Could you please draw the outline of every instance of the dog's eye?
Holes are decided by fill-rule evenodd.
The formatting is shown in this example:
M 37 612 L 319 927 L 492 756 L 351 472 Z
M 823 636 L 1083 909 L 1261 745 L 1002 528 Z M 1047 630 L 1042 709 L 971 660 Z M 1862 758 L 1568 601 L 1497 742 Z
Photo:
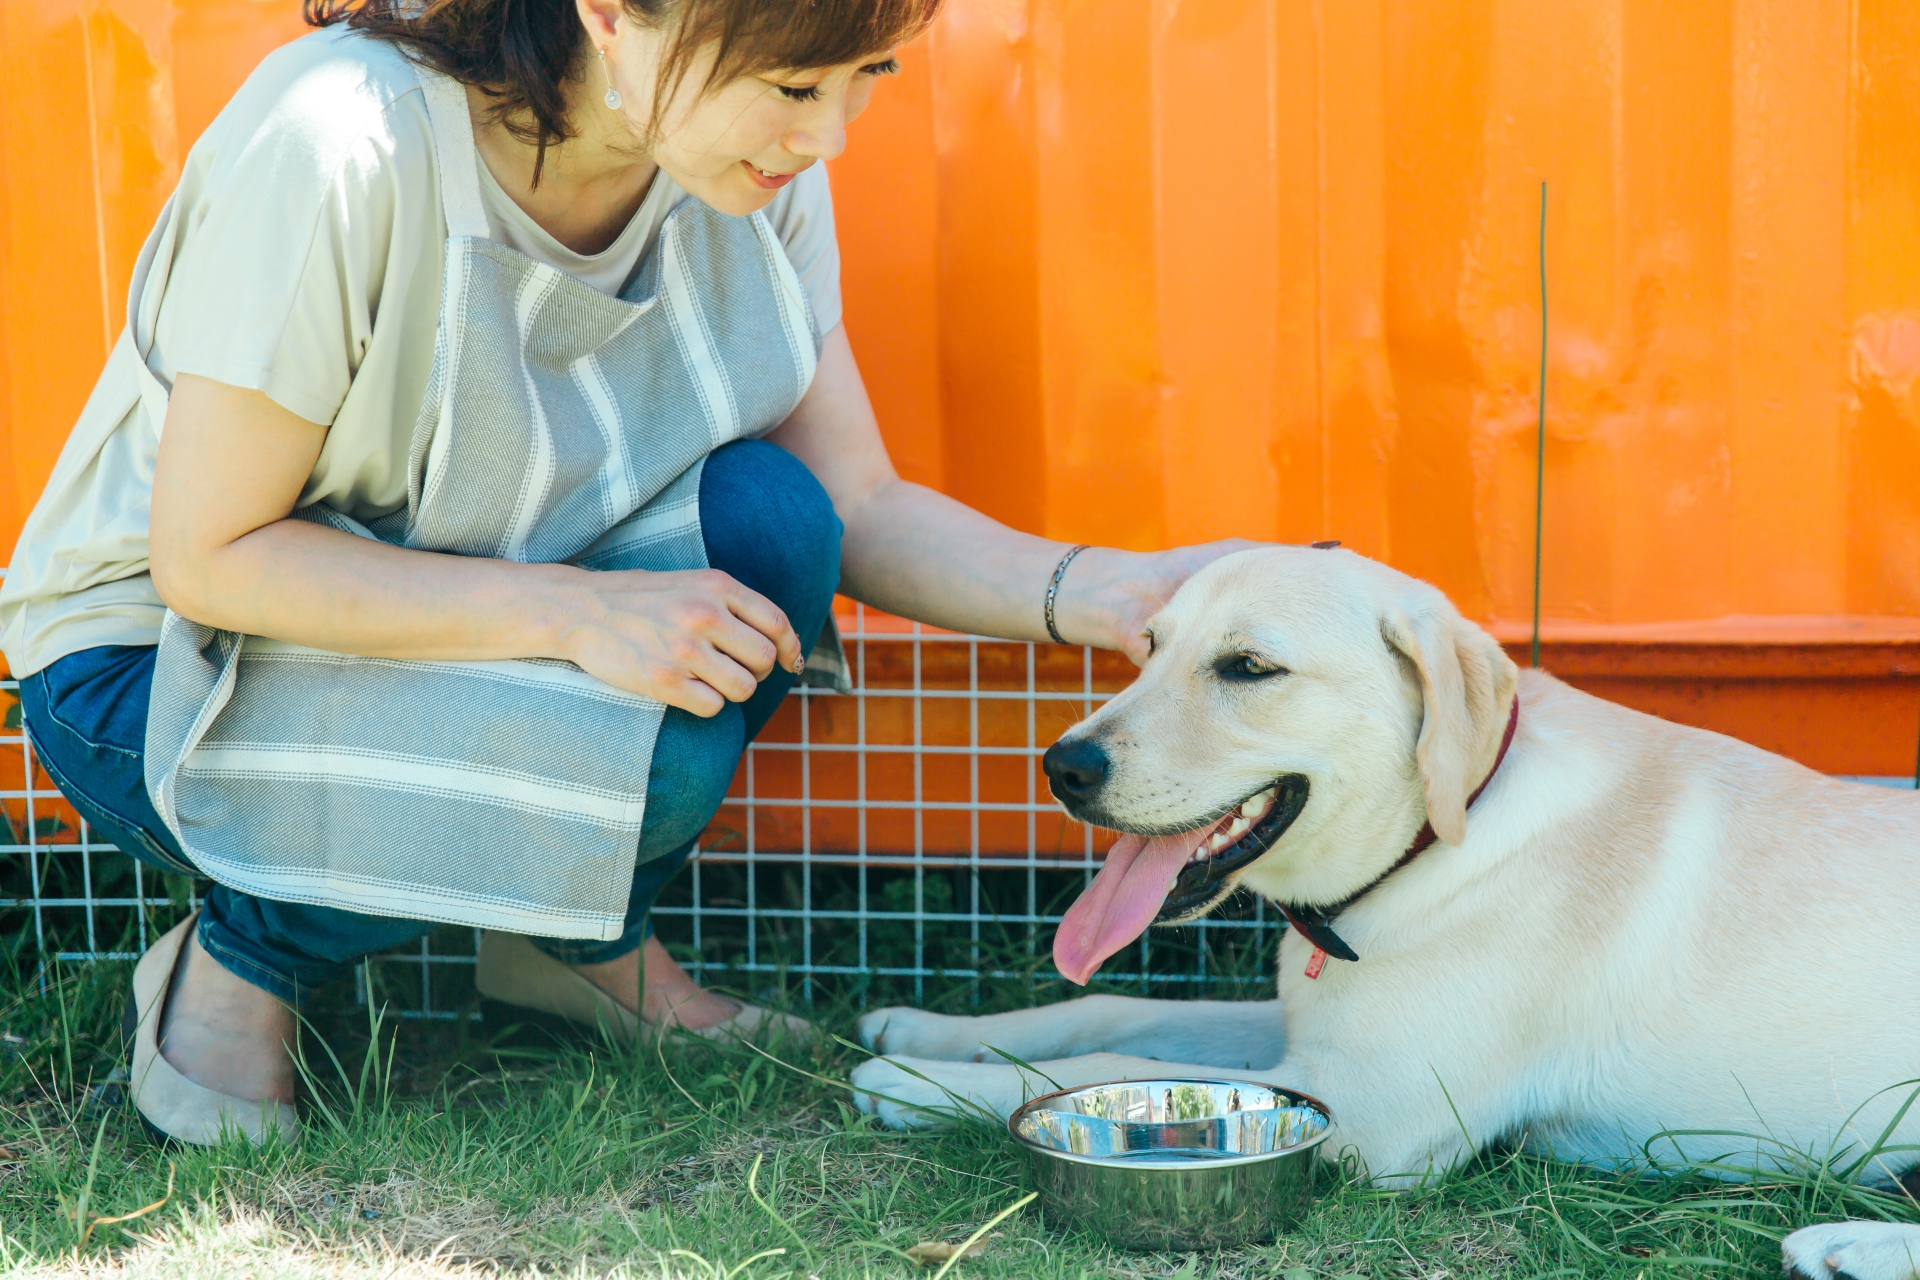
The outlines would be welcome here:
M 1215 672 L 1220 678 L 1230 681 L 1255 681 L 1286 674 L 1288 669 L 1268 662 L 1255 654 L 1241 653 L 1219 659 L 1215 665 Z

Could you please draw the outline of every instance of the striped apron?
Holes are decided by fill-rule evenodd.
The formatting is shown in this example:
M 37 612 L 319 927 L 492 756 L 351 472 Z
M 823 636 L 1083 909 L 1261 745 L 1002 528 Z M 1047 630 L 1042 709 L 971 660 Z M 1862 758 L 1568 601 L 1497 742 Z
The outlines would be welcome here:
M 168 614 L 162 629 L 146 741 L 146 781 L 157 809 L 197 866 L 223 884 L 260 897 L 559 937 L 609 939 L 621 934 L 663 704 L 610 687 L 569 663 L 546 660 L 463 662 L 370 659 L 217 630 Z M 296 516 L 417 550 L 609 570 L 705 568 L 698 500 L 702 460 L 719 444 L 768 432 L 792 411 L 811 381 L 820 349 L 812 313 L 782 246 L 762 214 L 735 219 L 689 197 L 666 218 L 657 243 L 618 300 L 488 238 L 466 95 L 456 82 L 422 67 L 448 230 L 434 367 L 411 443 L 407 507 L 366 526 L 319 503 Z M 149 413 L 166 391 L 148 374 Z

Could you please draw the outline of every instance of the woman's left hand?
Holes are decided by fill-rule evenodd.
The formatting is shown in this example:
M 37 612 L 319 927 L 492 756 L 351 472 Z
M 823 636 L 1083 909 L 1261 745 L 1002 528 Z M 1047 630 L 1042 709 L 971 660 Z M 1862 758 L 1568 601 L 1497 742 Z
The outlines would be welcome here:
M 1148 553 L 1127 552 L 1111 548 L 1089 547 L 1067 567 L 1055 604 L 1056 620 L 1065 639 L 1120 650 L 1137 666 L 1144 663 L 1151 649 L 1146 633 L 1148 621 L 1161 610 L 1189 577 L 1219 557 L 1271 544 L 1244 539 L 1227 539 Z

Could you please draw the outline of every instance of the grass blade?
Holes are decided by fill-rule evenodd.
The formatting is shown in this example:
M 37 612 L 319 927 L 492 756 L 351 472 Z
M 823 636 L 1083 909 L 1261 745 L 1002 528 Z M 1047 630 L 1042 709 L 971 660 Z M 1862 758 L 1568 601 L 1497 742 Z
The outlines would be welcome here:
M 982 1225 L 949 1257 L 931 1279 L 942 1280 L 950 1269 L 982 1238 L 995 1226 L 1037 1198 L 1039 1192 L 1029 1192 Z
M 808 1259 L 811 1266 L 815 1261 L 811 1247 L 797 1229 L 762 1196 L 757 1187 L 757 1176 L 764 1158 L 763 1154 L 757 1154 L 749 1172 L 748 1187 L 750 1195 L 759 1206 L 770 1218 L 795 1239 Z

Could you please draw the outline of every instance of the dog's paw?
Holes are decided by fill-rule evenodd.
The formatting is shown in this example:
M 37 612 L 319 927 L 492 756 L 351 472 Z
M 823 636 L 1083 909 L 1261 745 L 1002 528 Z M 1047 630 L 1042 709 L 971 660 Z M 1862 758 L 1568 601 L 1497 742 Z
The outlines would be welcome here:
M 959 1119 L 982 1121 L 1003 1120 L 1030 1097 L 1050 1090 L 1054 1086 L 1010 1066 L 942 1061 L 894 1056 L 872 1059 L 855 1068 L 851 1078 L 858 1107 L 894 1128 L 923 1128 L 941 1126 Z
M 947 1061 L 981 1061 L 982 1046 L 970 1028 L 976 1019 L 938 1014 L 906 1007 L 889 1007 L 867 1013 L 858 1020 L 858 1034 L 861 1044 L 871 1052 Z
M 939 1067 L 937 1063 L 916 1063 L 912 1072 L 886 1058 L 873 1058 L 853 1069 L 850 1079 L 855 1089 L 855 1104 L 863 1113 L 876 1116 L 890 1129 L 918 1129 L 944 1127 L 954 1122 L 965 1108 L 940 1087 L 920 1077 L 927 1075 L 926 1067 Z
M 897 1040 L 905 1037 L 907 1027 L 922 1014 L 918 1010 L 895 1006 L 872 1010 L 861 1016 L 857 1023 L 857 1038 L 862 1046 L 872 1053 L 884 1053 L 889 1051 L 889 1032 Z
M 1880 1222 L 1852 1221 L 1811 1226 L 1790 1234 L 1782 1243 L 1783 1269 L 1794 1280 L 1916 1280 L 1920 1275 L 1920 1227 Z

